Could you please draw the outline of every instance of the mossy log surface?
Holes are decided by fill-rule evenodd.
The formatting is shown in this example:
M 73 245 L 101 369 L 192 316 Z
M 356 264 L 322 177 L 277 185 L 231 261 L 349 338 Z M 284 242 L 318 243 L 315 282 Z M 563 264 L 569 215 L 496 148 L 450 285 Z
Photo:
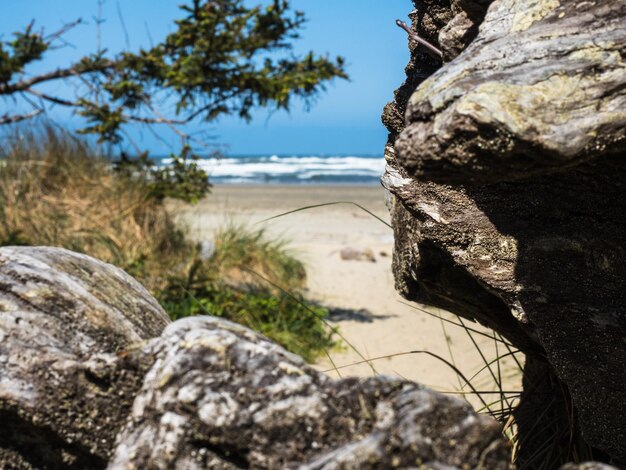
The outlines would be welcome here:
M 539 363 L 546 363 L 567 397 L 572 396 L 575 417 L 586 442 L 617 460 L 626 463 L 626 312 L 626 76 L 624 53 L 626 49 L 626 2 L 505 0 L 483 1 L 460 0 L 416 2 L 416 10 L 410 14 L 414 31 L 443 49 L 444 62 L 437 62 L 410 40 L 411 60 L 406 69 L 407 79 L 384 110 L 383 121 L 391 132 L 385 154 L 388 165 L 382 184 L 394 195 L 390 207 L 395 233 L 394 270 L 397 290 L 410 299 L 438 306 L 496 329 Z

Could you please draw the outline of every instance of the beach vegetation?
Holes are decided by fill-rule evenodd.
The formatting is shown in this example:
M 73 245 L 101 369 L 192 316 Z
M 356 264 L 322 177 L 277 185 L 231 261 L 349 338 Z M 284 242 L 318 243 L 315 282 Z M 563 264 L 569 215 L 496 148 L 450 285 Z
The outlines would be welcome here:
M 264 231 L 240 225 L 228 225 L 217 233 L 210 249 L 191 240 L 183 228 L 176 224 L 162 193 L 155 191 L 155 182 L 147 172 L 122 170 L 96 145 L 50 125 L 39 128 L 23 129 L 3 135 L 4 144 L 0 149 L 0 245 L 37 245 L 58 246 L 89 255 L 118 266 L 136 278 L 153 293 L 173 319 L 196 314 L 211 314 L 244 324 L 266 335 L 291 351 L 311 360 L 334 345 L 334 331 L 326 326 L 325 321 L 328 311 L 305 300 L 302 294 L 306 279 L 305 267 L 289 250 L 285 241 L 273 239 Z
M 216 232 L 213 262 L 220 271 L 220 276 L 236 284 L 258 285 L 260 283 L 270 286 L 274 285 L 288 291 L 298 291 L 305 287 L 306 281 L 306 271 L 303 264 L 288 247 L 286 240 L 270 237 L 264 228 L 253 229 L 243 224 L 228 223 Z
M 261 286 L 243 288 L 221 283 L 198 279 L 191 280 L 179 278 L 177 282 L 170 283 L 167 289 L 159 294 L 161 303 L 173 319 L 200 314 L 207 314 L 228 319 L 244 325 L 267 336 L 290 351 L 312 362 L 322 353 L 336 346 L 333 336 L 333 330 L 326 326 L 324 320 L 328 315 L 328 309 L 307 302 L 302 298 L 296 298 L 285 293 L 277 293 L 270 288 Z
M 71 63 L 53 64 L 48 61 L 52 50 L 67 45 L 64 39 L 69 31 L 84 26 L 80 19 L 47 34 L 33 22 L 22 30 L 0 40 L 0 98 L 12 102 L 11 111 L 0 115 L 0 125 L 12 126 L 4 135 L 0 153 L 0 245 L 47 245 L 64 247 L 111 263 L 127 271 L 147 287 L 174 318 L 206 312 L 246 324 L 309 360 L 334 345 L 333 331 L 323 324 L 327 311 L 304 300 L 305 269 L 300 261 L 288 251 L 285 242 L 272 239 L 262 230 L 240 226 L 227 228 L 218 233 L 210 253 L 176 224 L 165 200 L 173 198 L 195 203 L 210 191 L 209 177 L 198 163 L 200 156 L 216 156 L 217 149 L 212 136 L 187 132 L 191 124 L 205 125 L 230 114 L 250 121 L 254 109 L 289 110 L 296 99 L 308 106 L 334 78 L 347 78 L 344 60 L 310 52 L 303 55 L 294 54 L 292 45 L 306 21 L 304 13 L 292 10 L 288 0 L 276 0 L 255 6 L 241 0 L 188 0 L 180 6 L 180 17 L 165 37 L 144 49 L 113 52 L 101 47 Z M 154 159 L 129 138 L 130 126 L 164 127 L 180 139 L 167 165 L 156 165 Z M 32 121 L 57 106 L 72 111 L 73 132 Z M 132 156 L 126 152 L 133 145 Z
M 264 5 L 250 6 L 242 0 L 191 0 L 180 5 L 180 18 L 173 22 L 172 32 L 149 48 L 113 53 L 102 47 L 72 63 L 44 67 L 50 51 L 67 45 L 63 37 L 71 30 L 83 26 L 80 19 L 65 25 L 58 31 L 46 34 L 32 22 L 22 30 L 0 41 L 0 97 L 12 101 L 15 112 L 0 115 L 0 124 L 14 124 L 46 113 L 55 106 L 70 109 L 80 123 L 76 132 L 93 136 L 99 142 L 121 147 L 128 138 L 127 128 L 131 125 L 166 127 L 180 138 L 180 145 L 172 155 L 173 164 L 166 169 L 152 167 L 146 153 L 134 150 L 141 158 L 134 160 L 121 158 L 127 164 L 133 161 L 152 173 L 153 189 L 163 196 L 176 197 L 189 201 L 197 200 L 208 192 L 207 175 L 197 164 L 199 148 L 204 155 L 213 145 L 210 139 L 192 135 L 184 129 L 191 123 L 208 123 L 229 114 L 250 121 L 253 109 L 264 108 L 289 110 L 294 99 L 301 99 L 306 106 L 335 78 L 347 78 L 343 57 L 331 58 L 311 52 L 298 57 L 293 51 L 292 44 L 307 20 L 302 12 L 292 10 L 287 0 L 274 0 Z M 49 84 L 65 82 L 60 91 L 51 94 Z M 36 73 L 31 73 L 33 64 L 41 61 Z

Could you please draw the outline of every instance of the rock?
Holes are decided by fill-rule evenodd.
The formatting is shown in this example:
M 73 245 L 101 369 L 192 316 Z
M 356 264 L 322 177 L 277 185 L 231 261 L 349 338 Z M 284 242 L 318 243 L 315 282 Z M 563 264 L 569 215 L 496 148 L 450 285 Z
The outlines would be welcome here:
M 372 250 L 368 248 L 361 250 L 356 249 L 349 247 L 343 247 L 340 252 L 340 256 L 342 260 L 353 261 L 361 261 L 376 262 L 375 256 Z
M 142 468 L 228 469 L 241 468 L 365 469 L 414 467 L 508 469 L 509 449 L 497 423 L 487 416 L 475 414 L 465 402 L 436 393 L 410 382 L 388 378 L 332 380 L 260 335 L 222 319 L 207 317 L 193 317 L 177 321 L 166 328 L 163 335 L 135 354 L 152 356 L 153 363 L 135 400 L 129 422 L 119 435 L 109 469 Z
M 105 466 L 117 431 L 125 419 L 141 381 L 132 370 L 125 370 L 116 353 L 131 345 L 158 335 L 169 322 L 168 317 L 151 295 L 131 277 L 114 266 L 60 248 L 4 247 L 0 250 L 0 424 L 0 468 L 101 468 Z
M 460 57 L 434 73 L 417 89 L 408 102 L 405 128 L 395 143 L 397 161 L 410 175 L 429 181 L 464 184 L 504 181 L 551 173 L 602 157 L 624 155 L 626 151 L 626 70 L 623 55 L 626 42 L 623 19 L 626 14 L 626 2 L 582 2 L 575 0 L 498 0 L 493 2 L 481 26 L 481 32 Z M 475 26 L 464 11 L 441 29 L 440 36 L 465 38 Z M 455 52 L 467 42 L 460 39 L 451 47 Z
M 559 470 L 618 470 L 617 468 L 612 466 L 601 463 L 595 462 L 587 462 L 580 464 L 576 464 L 570 463 L 562 466 Z
M 383 184 L 394 196 L 390 204 L 395 235 L 393 266 L 397 289 L 409 299 L 441 307 L 495 329 L 527 354 L 524 403 L 518 416 L 519 432 L 535 429 L 526 439 L 527 458 L 545 438 L 569 440 L 555 427 L 542 436 L 535 425 L 537 410 L 564 405 L 554 411 L 554 423 L 570 423 L 566 427 L 575 434 L 579 428 L 586 442 L 618 462 L 626 462 L 626 372 L 626 316 L 622 308 L 626 303 L 626 142 L 626 68 L 622 57 L 626 46 L 625 3 L 516 0 L 494 0 L 487 11 L 477 36 L 456 58 L 433 69 L 413 47 L 406 80 L 382 115 L 391 135 L 384 153 L 388 164 Z M 463 35 L 468 23 L 454 20 L 470 2 L 451 3 L 448 23 L 440 26 L 439 38 Z M 431 4 L 418 1 L 412 28 L 422 36 L 437 34 L 428 18 Z M 432 15 L 443 18 L 440 2 L 434 2 Z M 404 125 L 393 117 L 405 115 Z M 480 18 L 480 4 L 474 18 Z
M 202 240 L 199 244 L 199 250 L 198 257 L 203 260 L 210 260 L 214 256 L 216 249 L 215 242 L 212 240 Z
M 453 469 L 462 468 L 509 469 L 510 449 L 498 423 L 484 415 L 475 414 L 467 404 L 409 382 L 385 377 L 333 380 L 260 335 L 226 320 L 209 317 L 190 317 L 170 324 L 165 314 L 144 289 L 117 268 L 82 255 L 55 248 L 0 248 L 0 423 L 0 468 L 32 469 L 211 468 L 216 469 L 257 468 L 348 469 L 425 467 Z

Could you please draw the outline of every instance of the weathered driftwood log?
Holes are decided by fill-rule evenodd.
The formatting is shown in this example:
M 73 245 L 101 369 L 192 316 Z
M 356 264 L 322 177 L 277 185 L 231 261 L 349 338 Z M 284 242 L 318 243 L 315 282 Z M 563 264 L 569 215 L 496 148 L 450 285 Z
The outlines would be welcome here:
M 413 52 L 405 83 L 396 93 L 395 101 L 387 106 L 382 119 L 391 132 L 386 151 L 388 166 L 383 184 L 396 196 L 392 211 L 396 240 L 394 267 L 397 288 L 410 299 L 436 305 L 493 327 L 533 358 L 528 369 L 530 376 L 554 376 L 553 387 L 565 390 L 564 409 L 570 393 L 585 441 L 620 461 L 626 461 L 626 318 L 624 310 L 626 303 L 626 99 L 626 2 L 505 0 L 485 1 L 416 2 L 417 10 L 411 14 L 414 31 L 441 46 L 445 62 L 433 73 L 434 64 L 411 42 Z
M 404 381 L 383 378 L 332 380 L 260 335 L 225 320 L 208 317 L 187 318 L 170 324 L 164 312 L 146 291 L 122 271 L 104 263 L 60 248 L 0 248 L 0 468 L 31 469 L 211 468 L 216 469 L 256 468 L 353 469 L 408 467 L 509 469 L 510 450 L 495 420 L 474 413 L 467 404 Z

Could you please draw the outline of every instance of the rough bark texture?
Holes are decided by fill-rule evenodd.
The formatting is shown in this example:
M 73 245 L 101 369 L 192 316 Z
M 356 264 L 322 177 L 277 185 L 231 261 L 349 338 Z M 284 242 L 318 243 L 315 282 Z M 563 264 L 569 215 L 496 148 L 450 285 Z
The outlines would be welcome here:
M 586 441 L 618 461 L 626 462 L 626 318 L 623 310 L 626 303 L 626 161 L 626 70 L 623 57 L 626 50 L 626 2 L 584 2 L 569 0 L 497 0 L 490 4 L 475 39 L 459 54 L 474 28 L 466 18 L 481 22 L 481 10 L 488 2 L 452 2 L 442 14 L 441 2 L 416 2 L 413 27 L 422 36 L 436 37 L 429 15 L 449 21 L 440 27 L 439 38 L 445 61 L 433 74 L 414 44 L 406 81 L 382 117 L 391 132 L 386 151 L 388 166 L 383 183 L 395 197 L 391 206 L 396 238 L 394 270 L 398 290 L 410 299 L 433 304 L 487 325 L 502 333 L 550 373 L 573 401 L 575 415 Z
M 0 248 L 0 468 L 26 469 L 171 468 L 185 469 L 292 468 L 313 469 L 446 468 L 509 469 L 509 444 L 502 438 L 499 424 L 487 416 L 476 415 L 467 404 L 406 381 L 385 378 L 332 380 L 260 335 L 228 321 L 210 317 L 187 318 L 171 324 L 154 299 L 125 273 L 107 264 L 62 249 L 46 248 Z

